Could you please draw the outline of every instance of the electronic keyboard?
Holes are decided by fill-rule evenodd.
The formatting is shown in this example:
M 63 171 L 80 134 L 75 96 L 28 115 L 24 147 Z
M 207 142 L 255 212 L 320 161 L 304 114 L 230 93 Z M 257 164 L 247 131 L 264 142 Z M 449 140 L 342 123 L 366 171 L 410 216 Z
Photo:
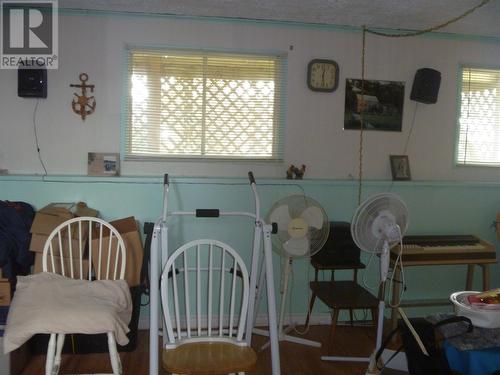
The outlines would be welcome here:
M 495 248 L 492 244 L 473 235 L 411 235 L 403 237 L 403 264 L 417 264 L 421 262 L 428 264 L 430 262 L 437 264 L 445 264 L 496 263 L 496 253 Z M 391 259 L 395 260 L 400 250 L 399 244 L 391 248 Z

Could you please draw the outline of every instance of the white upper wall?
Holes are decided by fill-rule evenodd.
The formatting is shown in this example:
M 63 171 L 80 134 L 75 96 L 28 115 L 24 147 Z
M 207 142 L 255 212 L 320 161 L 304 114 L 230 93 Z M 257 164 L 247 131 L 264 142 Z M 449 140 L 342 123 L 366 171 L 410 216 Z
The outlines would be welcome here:
M 167 172 L 173 175 L 214 176 L 243 176 L 250 168 L 260 177 L 284 177 L 288 164 L 307 164 L 306 177 L 345 179 L 358 175 L 359 131 L 343 131 L 345 78 L 359 78 L 361 74 L 361 33 L 322 28 L 248 22 L 182 19 L 162 17 L 71 14 L 60 15 L 59 70 L 48 72 L 48 99 L 41 99 L 36 119 L 41 153 L 50 174 L 86 174 L 87 153 L 91 151 L 104 152 L 120 152 L 120 144 L 124 73 L 125 45 L 205 48 L 251 52 L 288 52 L 288 99 L 285 136 L 285 163 L 217 162 L 122 162 L 122 175 L 160 175 Z M 500 43 L 426 37 L 404 38 L 382 38 L 368 35 L 366 46 L 366 79 L 406 81 L 403 126 L 403 132 L 364 132 L 364 177 L 370 179 L 390 179 L 389 154 L 402 154 L 417 105 L 415 124 L 408 148 L 412 177 L 416 180 L 499 180 L 500 168 L 458 167 L 454 165 L 457 101 L 457 71 L 460 63 L 500 67 Z M 17 97 L 17 71 L 0 70 L 0 168 L 8 168 L 11 173 L 42 173 L 35 147 L 32 117 L 36 100 Z M 340 68 L 340 82 L 338 90 L 333 93 L 316 93 L 309 90 L 306 84 L 307 63 L 314 58 L 324 58 L 336 60 Z M 433 105 L 417 104 L 409 98 L 415 70 L 424 67 L 438 69 L 442 75 L 438 103 Z M 90 78 L 87 83 L 96 84 L 97 111 L 83 122 L 70 108 L 74 89 L 68 85 L 77 83 L 80 72 L 87 72 Z

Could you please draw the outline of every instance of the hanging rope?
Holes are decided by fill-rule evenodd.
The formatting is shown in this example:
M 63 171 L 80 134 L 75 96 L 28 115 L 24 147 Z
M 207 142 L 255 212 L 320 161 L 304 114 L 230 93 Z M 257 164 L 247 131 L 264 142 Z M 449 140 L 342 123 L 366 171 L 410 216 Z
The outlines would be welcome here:
M 479 8 L 485 5 L 492 0 L 482 0 L 479 4 L 471 8 L 462 14 L 447 21 L 441 24 L 422 30 L 413 32 L 396 34 L 390 33 L 386 33 L 373 30 L 365 30 L 369 33 L 380 36 L 389 37 L 409 37 L 416 36 L 431 32 L 436 31 L 445 27 L 464 18 Z
M 394 38 L 401 37 L 412 37 L 439 30 L 447 26 L 464 18 L 476 10 L 490 2 L 492 0 L 483 0 L 478 4 L 462 14 L 447 21 L 441 24 L 418 31 L 406 33 L 386 33 L 368 29 L 363 24 L 362 31 L 362 42 L 361 65 L 361 94 L 360 123 L 359 152 L 359 163 L 358 186 L 358 205 L 361 205 L 362 191 L 363 165 L 363 143 L 364 121 L 364 96 L 365 92 L 364 89 L 366 40 L 366 33 L 384 37 L 390 37 Z M 408 137 L 407 142 L 408 144 L 409 139 Z
M 360 99 L 361 103 L 360 108 L 360 126 L 359 149 L 359 172 L 358 179 L 359 183 L 358 190 L 358 205 L 362 204 L 361 203 L 362 195 L 362 188 L 363 166 L 363 143 L 364 121 L 364 116 L 365 102 L 364 98 L 365 68 L 365 54 L 366 32 L 366 28 L 367 27 L 363 26 L 362 37 L 362 49 L 361 72 L 361 92 Z

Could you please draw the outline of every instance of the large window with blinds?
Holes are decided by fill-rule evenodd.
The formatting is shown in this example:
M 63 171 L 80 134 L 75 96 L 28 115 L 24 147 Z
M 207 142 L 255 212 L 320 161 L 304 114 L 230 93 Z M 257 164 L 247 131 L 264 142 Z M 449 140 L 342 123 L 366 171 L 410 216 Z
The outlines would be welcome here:
M 488 69 L 468 67 L 463 66 L 461 70 L 461 95 L 459 99 L 459 117 L 458 124 L 459 130 L 456 160 L 458 165 L 469 165 L 500 166 L 500 69 Z
M 282 160 L 282 149 L 285 99 L 284 80 L 286 61 L 284 56 L 267 56 L 176 50 L 158 50 L 128 49 L 128 69 L 127 110 L 124 133 L 125 139 L 125 159 L 180 158 L 204 158 Z

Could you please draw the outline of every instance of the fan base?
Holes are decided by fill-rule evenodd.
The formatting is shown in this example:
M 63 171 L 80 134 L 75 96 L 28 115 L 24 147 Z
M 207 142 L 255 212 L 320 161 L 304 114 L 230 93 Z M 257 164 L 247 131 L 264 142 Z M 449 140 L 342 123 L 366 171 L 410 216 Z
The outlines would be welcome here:
M 321 360 L 329 361 L 342 362 L 350 362 L 354 363 L 365 362 L 370 363 L 364 375 L 376 375 L 381 373 L 374 365 L 372 358 L 375 354 L 374 352 L 371 357 L 356 357 L 334 356 L 322 356 Z M 404 352 L 399 352 L 384 367 L 390 369 L 408 372 L 407 362 L 406 357 Z M 388 349 L 384 349 L 382 353 L 380 361 L 381 361 L 380 365 L 382 365 L 394 355 L 395 351 Z
M 295 323 L 283 329 L 283 331 L 278 333 L 279 341 L 286 341 L 298 344 L 310 346 L 315 347 L 321 347 L 321 343 L 314 341 L 294 336 L 287 334 L 295 329 Z M 269 332 L 265 330 L 254 328 L 252 332 L 259 335 L 264 336 L 269 336 Z M 270 342 L 265 343 L 260 349 L 262 351 L 266 349 L 270 344 Z

